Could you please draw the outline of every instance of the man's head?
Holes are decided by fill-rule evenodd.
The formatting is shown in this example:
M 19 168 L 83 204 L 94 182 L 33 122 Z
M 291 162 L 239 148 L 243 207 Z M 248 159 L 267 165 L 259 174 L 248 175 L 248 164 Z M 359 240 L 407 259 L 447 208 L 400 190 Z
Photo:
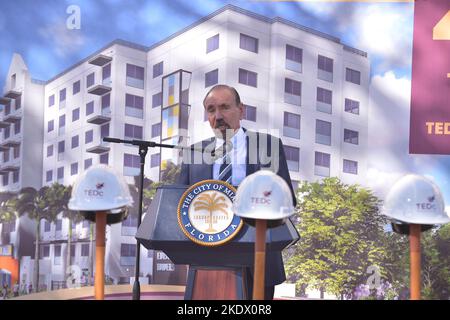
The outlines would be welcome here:
M 204 107 L 207 113 L 209 123 L 216 136 L 225 139 L 227 130 L 235 132 L 236 130 L 240 128 L 240 121 L 243 117 L 244 108 L 240 100 L 240 97 L 237 91 L 232 87 L 225 85 L 215 85 L 206 95 L 203 102 Z M 230 136 L 229 132 L 227 136 Z

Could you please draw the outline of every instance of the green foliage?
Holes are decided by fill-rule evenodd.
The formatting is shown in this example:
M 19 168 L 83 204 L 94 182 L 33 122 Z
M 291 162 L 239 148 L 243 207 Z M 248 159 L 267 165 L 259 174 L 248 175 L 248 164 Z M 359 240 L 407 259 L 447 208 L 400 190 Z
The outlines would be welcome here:
M 368 190 L 355 185 L 342 184 L 338 178 L 327 178 L 319 182 L 310 183 L 306 181 L 301 184 L 298 190 L 298 202 L 296 220 L 296 226 L 300 235 L 300 240 L 290 251 L 289 257 L 287 257 L 286 270 L 289 278 L 294 279 L 298 286 L 303 288 L 307 286 L 323 290 L 338 296 L 349 295 L 358 284 L 365 283 L 368 276 L 365 272 L 370 265 L 378 265 L 382 276 L 386 275 L 386 270 L 380 265 L 387 254 L 380 241 L 383 235 L 383 227 L 386 223 L 384 216 L 379 214 L 380 200 Z

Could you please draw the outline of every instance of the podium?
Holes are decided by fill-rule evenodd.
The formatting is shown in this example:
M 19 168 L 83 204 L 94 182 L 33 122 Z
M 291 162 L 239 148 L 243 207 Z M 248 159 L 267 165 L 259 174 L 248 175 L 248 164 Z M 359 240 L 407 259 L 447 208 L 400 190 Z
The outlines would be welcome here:
M 135 236 L 145 248 L 162 251 L 176 264 L 188 264 L 189 268 L 185 297 L 186 300 L 196 299 L 241 300 L 252 299 L 247 296 L 246 279 L 248 268 L 253 269 L 254 259 L 255 228 L 245 224 L 236 236 L 228 242 L 218 246 L 210 247 L 199 245 L 188 239 L 179 227 L 177 215 L 178 202 L 182 195 L 189 186 L 179 185 L 169 185 L 158 188 L 154 198 Z M 279 252 L 299 239 L 298 233 L 291 221 L 287 219 L 285 224 L 267 230 L 266 239 L 266 248 L 268 255 L 272 252 Z

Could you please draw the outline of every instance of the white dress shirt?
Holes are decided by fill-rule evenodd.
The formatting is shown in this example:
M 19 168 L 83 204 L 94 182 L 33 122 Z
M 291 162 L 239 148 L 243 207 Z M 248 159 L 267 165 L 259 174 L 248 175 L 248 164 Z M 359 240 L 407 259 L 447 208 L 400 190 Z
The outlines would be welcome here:
M 232 150 L 228 153 L 231 159 L 232 167 L 232 185 L 238 186 L 242 180 L 246 177 L 246 167 L 247 145 L 246 134 L 241 126 L 230 140 L 232 144 Z M 221 157 L 214 162 L 213 167 L 213 179 L 218 179 L 220 167 L 224 159 Z M 216 142 L 216 147 L 224 145 L 224 140 L 217 137 Z

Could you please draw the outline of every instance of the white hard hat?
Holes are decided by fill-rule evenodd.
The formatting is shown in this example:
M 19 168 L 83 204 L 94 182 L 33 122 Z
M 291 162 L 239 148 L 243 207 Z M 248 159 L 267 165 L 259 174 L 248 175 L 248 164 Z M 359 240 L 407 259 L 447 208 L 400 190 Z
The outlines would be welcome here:
M 79 211 L 84 214 L 87 219 L 91 220 L 95 220 L 95 212 L 104 211 L 108 212 L 107 222 L 112 223 L 119 222 L 125 218 L 127 213 L 127 208 L 131 206 L 133 202 L 128 186 L 124 178 L 113 170 L 112 168 L 102 164 L 91 166 L 91 167 L 80 175 L 73 186 L 71 198 L 68 204 L 69 210 Z
M 393 219 L 404 223 L 430 225 L 442 224 L 450 222 L 450 218 L 446 215 L 444 201 L 439 187 L 432 181 L 422 176 L 414 174 L 408 174 L 395 183 L 389 192 L 384 203 L 382 213 Z
M 281 177 L 269 170 L 259 170 L 245 178 L 238 187 L 233 205 L 233 210 L 236 215 L 241 217 L 248 223 L 253 224 L 255 219 L 261 219 L 268 220 L 268 226 L 273 227 L 283 223 L 286 218 L 294 214 L 294 210 L 291 192 L 289 186 Z

